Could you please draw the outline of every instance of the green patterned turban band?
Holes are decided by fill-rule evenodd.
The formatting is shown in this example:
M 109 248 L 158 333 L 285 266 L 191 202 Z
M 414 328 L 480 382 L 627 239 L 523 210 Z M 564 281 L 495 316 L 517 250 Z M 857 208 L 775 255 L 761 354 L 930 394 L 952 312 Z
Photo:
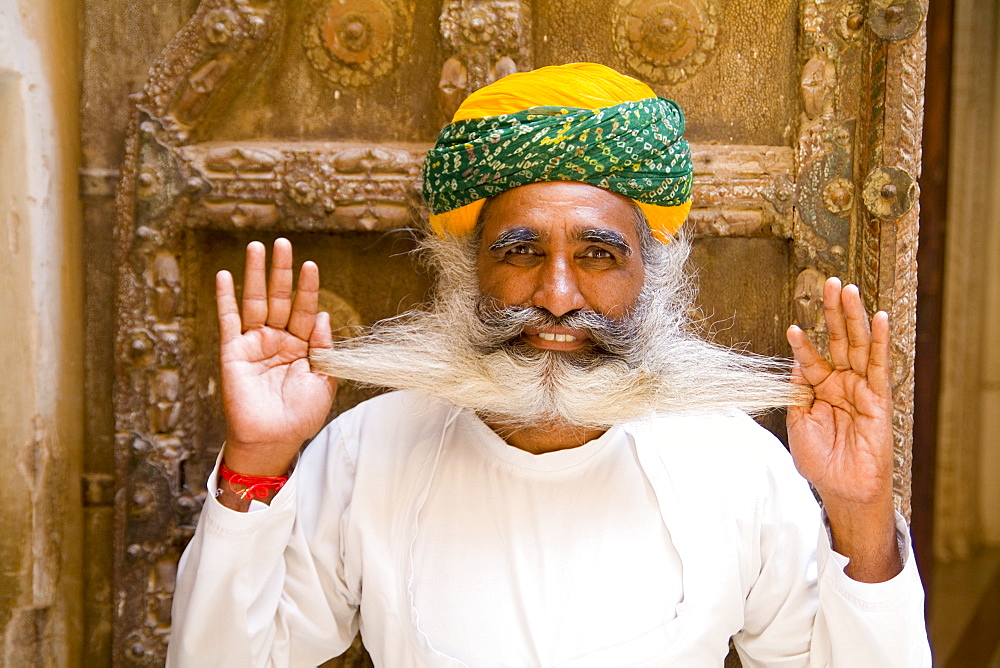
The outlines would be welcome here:
M 512 188 L 536 182 L 562 180 L 584 182 L 624 195 L 641 203 L 672 207 L 690 202 L 694 171 L 688 143 L 682 137 L 685 122 L 681 110 L 673 101 L 652 97 L 596 109 L 586 109 L 540 106 L 514 113 L 456 121 L 443 129 L 434 148 L 428 152 L 423 168 L 423 192 L 432 214 L 440 214 L 498 194 Z

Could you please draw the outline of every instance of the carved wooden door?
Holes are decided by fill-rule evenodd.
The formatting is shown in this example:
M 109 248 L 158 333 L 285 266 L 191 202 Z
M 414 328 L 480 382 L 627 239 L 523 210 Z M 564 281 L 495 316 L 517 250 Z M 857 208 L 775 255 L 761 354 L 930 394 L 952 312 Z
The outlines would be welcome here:
M 598 61 L 642 79 L 685 108 L 695 164 L 694 207 L 687 227 L 697 238 L 692 262 L 700 275 L 703 311 L 718 324 L 719 339 L 766 353 L 788 354 L 782 332 L 795 321 L 822 343 L 819 297 L 824 277 L 837 274 L 860 284 L 869 304 L 893 314 L 897 444 L 896 489 L 899 507 L 908 510 L 916 231 L 915 180 L 919 171 L 925 0 L 302 0 L 204 0 L 149 70 L 148 82 L 136 98 L 117 197 L 116 260 L 119 274 L 115 383 L 116 512 L 115 661 L 121 665 L 158 665 L 163 658 L 176 563 L 204 501 L 204 483 L 223 438 L 217 376 L 213 275 L 220 267 L 240 269 L 247 240 L 290 236 L 299 254 L 318 261 L 323 275 L 323 305 L 346 333 L 422 300 L 428 283 L 404 254 L 413 244 L 400 230 L 425 213 L 419 195 L 419 168 L 424 153 L 464 95 L 506 73 L 575 60 Z M 348 389 L 339 395 L 335 413 L 361 400 L 364 393 Z

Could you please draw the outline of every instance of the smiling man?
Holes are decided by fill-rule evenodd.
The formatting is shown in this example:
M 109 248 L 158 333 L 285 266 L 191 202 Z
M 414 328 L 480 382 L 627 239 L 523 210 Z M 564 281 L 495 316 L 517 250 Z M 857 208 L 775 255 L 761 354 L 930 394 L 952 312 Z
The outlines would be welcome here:
M 333 345 L 328 315 L 317 312 L 318 270 L 310 261 L 302 266 L 294 299 L 291 246 L 278 239 L 267 279 L 264 246 L 249 245 L 241 313 L 228 272 L 220 272 L 217 285 L 227 438 L 197 532 L 181 562 L 168 664 L 183 666 L 313 666 L 346 650 L 359 629 L 377 666 L 721 666 L 732 639 L 745 665 L 929 666 L 921 590 L 904 521 L 893 511 L 888 316 L 877 313 L 869 326 L 857 289 L 831 278 L 824 293 L 831 360 L 822 359 L 799 328 L 787 332 L 797 363 L 789 377 L 776 361 L 735 353 L 702 340 L 689 316 L 693 290 L 683 271 L 689 245 L 676 233 L 690 206 L 692 171 L 680 110 L 639 82 L 594 64 L 573 64 L 508 77 L 469 96 L 424 162 L 424 182 L 433 231 L 423 245 L 439 280 L 434 301 L 424 309 L 377 325 L 361 338 Z M 342 415 L 320 432 L 336 390 L 335 376 L 395 389 Z M 746 414 L 788 404 L 790 453 Z M 821 512 L 806 479 L 824 502 Z

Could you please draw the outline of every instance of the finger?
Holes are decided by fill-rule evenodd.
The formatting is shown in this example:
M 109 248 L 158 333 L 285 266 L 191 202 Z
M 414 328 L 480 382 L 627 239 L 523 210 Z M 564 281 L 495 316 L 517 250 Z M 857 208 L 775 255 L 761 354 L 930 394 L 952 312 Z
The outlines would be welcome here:
M 796 364 L 793 368 L 792 377 L 794 381 L 797 372 L 806 383 L 814 387 L 822 383 L 832 372 L 831 366 L 817 351 L 803 330 L 793 324 L 786 332 L 786 337 L 792 349 Z
M 294 300 L 291 307 L 291 314 L 288 324 L 288 331 L 302 340 L 310 340 L 314 328 L 318 306 L 319 276 L 318 268 L 314 262 L 306 261 L 300 271 L 298 285 Z
M 850 367 L 859 373 L 866 374 L 868 369 L 871 344 L 871 333 L 868 320 L 858 287 L 852 284 L 845 287 L 842 293 L 842 303 L 847 325 L 848 345 L 848 355 Z
M 232 275 L 228 271 L 222 270 L 216 274 L 216 297 L 219 325 L 220 345 L 225 345 L 241 334 L 241 321 L 236 299 Z
M 314 326 L 309 341 L 309 345 L 310 349 L 321 348 L 328 348 L 332 347 L 332 333 L 329 313 L 320 310 L 316 317 Z
M 267 326 L 284 329 L 288 323 L 291 306 L 291 300 L 293 276 L 292 265 L 292 248 L 288 239 L 280 238 L 275 240 L 272 255 L 270 276 L 267 293 Z
M 330 319 L 329 313 L 322 311 L 317 314 L 315 321 L 315 325 L 309 340 L 309 346 L 310 350 L 324 348 L 328 348 L 332 347 L 332 337 Z M 335 377 L 324 375 L 322 377 L 327 381 L 332 393 L 336 393 L 338 383 Z
M 872 341 L 869 361 L 867 369 L 867 378 L 869 383 L 877 392 L 885 397 L 891 397 L 891 365 L 889 315 L 883 311 L 878 311 L 873 318 L 871 328 Z
M 834 369 L 845 369 L 850 368 L 848 335 L 843 308 L 841 281 L 835 277 L 831 277 L 825 282 L 823 295 L 824 313 L 827 330 L 829 334 L 829 348 L 830 356 Z
M 255 241 L 247 245 L 242 304 L 243 322 L 243 331 L 256 327 L 263 326 L 266 320 L 267 314 L 266 283 L 265 278 L 265 261 L 266 249 L 262 243 Z

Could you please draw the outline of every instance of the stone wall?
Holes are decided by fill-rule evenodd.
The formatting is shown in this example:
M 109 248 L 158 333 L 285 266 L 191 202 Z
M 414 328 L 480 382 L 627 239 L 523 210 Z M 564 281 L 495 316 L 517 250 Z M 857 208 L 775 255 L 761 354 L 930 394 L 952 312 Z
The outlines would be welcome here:
M 80 216 L 77 189 L 78 140 L 76 56 L 76 12 L 73 0 L 0 0 L 0 324 L 0 528 L 0 666 L 79 665 L 82 555 L 80 477 L 82 446 L 82 275 Z

